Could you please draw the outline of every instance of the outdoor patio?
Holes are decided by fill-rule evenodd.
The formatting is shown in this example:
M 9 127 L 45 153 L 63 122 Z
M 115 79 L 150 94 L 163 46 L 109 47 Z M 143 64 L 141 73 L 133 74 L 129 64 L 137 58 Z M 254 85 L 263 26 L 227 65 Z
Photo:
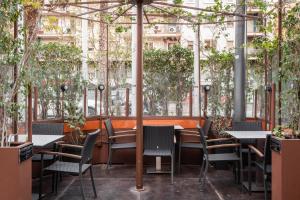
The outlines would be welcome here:
M 102 0 L 98 1 L 56 0 L 0 0 L 0 200 L 75 200 L 79 199 L 126 200 L 300 200 L 300 161 L 300 5 L 299 0 L 149 0 Z
M 250 196 L 246 191 L 242 192 L 240 186 L 234 183 L 232 171 L 224 170 L 214 170 L 213 168 L 209 171 L 207 188 L 202 192 L 200 191 L 198 175 L 199 175 L 200 166 L 183 166 L 181 174 L 175 176 L 174 185 L 170 185 L 170 177 L 167 175 L 156 176 L 158 175 L 148 175 L 144 176 L 145 191 L 137 192 L 135 188 L 135 166 L 125 165 L 117 165 L 106 171 L 106 166 L 98 165 L 94 167 L 96 185 L 98 197 L 97 199 L 106 200 L 114 199 L 131 200 L 151 200 L 155 199 L 172 200 L 194 200 L 198 199 L 209 200 L 261 200 L 265 199 L 263 193 L 254 193 Z M 53 200 L 57 199 L 66 200 L 77 200 L 81 199 L 79 189 L 79 183 L 76 177 L 66 176 L 59 184 L 58 195 L 50 194 L 43 199 L 48 200 Z M 93 194 L 89 176 L 84 177 L 84 188 L 86 192 L 88 199 L 95 199 L 91 195 Z M 38 180 L 33 183 L 35 193 L 38 192 Z M 47 190 L 51 192 L 51 179 L 48 179 Z

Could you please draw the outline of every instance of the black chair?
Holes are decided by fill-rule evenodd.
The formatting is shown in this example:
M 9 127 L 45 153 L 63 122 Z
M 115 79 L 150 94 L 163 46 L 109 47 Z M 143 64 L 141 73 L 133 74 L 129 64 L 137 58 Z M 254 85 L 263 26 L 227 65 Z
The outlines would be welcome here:
M 178 168 L 179 173 L 181 169 L 181 154 L 182 148 L 197 149 L 202 149 L 202 145 L 200 141 L 200 136 L 198 131 L 184 130 L 180 130 L 179 132 L 180 136 L 178 150 L 179 148 Z M 205 136 L 208 136 L 209 131 L 211 127 L 212 122 L 210 118 L 207 118 L 203 127 L 204 132 Z M 186 136 L 190 137 L 197 138 L 198 141 L 183 141 L 183 137 L 187 137 Z
M 62 123 L 33 123 L 32 126 L 32 134 L 35 135 L 63 135 L 64 133 L 64 124 Z M 45 148 L 50 150 L 51 149 L 55 151 L 56 149 L 57 151 L 57 144 L 60 142 L 56 142 L 53 144 L 47 145 Z M 32 158 L 33 161 L 41 161 L 41 154 L 34 154 Z M 49 161 L 53 159 L 53 155 L 45 155 L 44 158 L 44 160 L 48 160 Z
M 200 189 L 204 189 L 207 171 L 210 163 L 223 162 L 231 162 L 235 164 L 235 180 L 238 180 L 239 163 L 240 159 L 237 153 L 236 152 L 228 153 L 211 153 L 207 150 L 221 148 L 235 148 L 236 151 L 240 146 L 240 144 L 236 143 L 212 145 L 208 145 L 208 143 L 213 142 L 218 142 L 223 141 L 223 138 L 219 139 L 215 139 L 207 140 L 205 136 L 204 130 L 202 128 L 198 127 L 199 132 L 200 134 L 200 138 L 203 148 L 203 160 L 199 178 L 200 184 L 203 187 Z
M 232 130 L 235 131 L 262 131 L 262 123 L 259 121 L 252 122 L 244 121 L 237 121 L 232 123 Z M 246 157 L 248 154 L 248 145 L 252 145 L 256 144 L 256 139 L 242 139 L 244 140 L 240 140 L 241 145 L 240 152 L 240 173 L 241 171 L 240 178 L 241 183 L 242 183 L 244 179 L 244 171 L 245 171 L 243 162 L 243 158 L 244 154 Z M 242 188 L 243 190 L 243 185 Z
M 270 187 L 269 186 L 271 183 L 271 175 L 272 171 L 271 162 L 271 146 L 270 148 L 271 142 L 271 135 L 267 135 L 265 142 L 264 151 L 264 153 L 263 153 L 255 147 L 253 145 L 249 145 L 248 166 L 249 164 L 248 179 L 249 194 L 251 194 L 252 180 L 252 164 L 254 164 L 259 169 L 263 172 L 264 188 L 265 200 L 268 200 L 269 197 L 268 192 Z M 251 156 L 252 152 L 256 154 L 260 160 L 252 161 Z
M 165 157 L 170 157 L 171 159 L 171 182 L 173 185 L 174 167 L 175 150 L 174 133 L 174 126 L 144 126 L 143 129 L 143 133 L 144 149 L 143 154 L 144 156 Z
M 81 156 L 77 155 L 64 153 L 60 152 L 46 151 L 41 152 L 42 163 L 42 167 L 40 181 L 39 194 L 39 198 L 41 198 L 43 181 L 43 174 L 46 170 L 56 174 L 62 173 L 66 173 L 79 176 L 82 199 L 85 199 L 83 188 L 83 181 L 82 177 L 84 173 L 88 170 L 90 171 L 91 180 L 95 197 L 97 197 L 97 195 L 93 177 L 92 166 L 91 162 L 94 148 L 96 141 L 97 137 L 100 132 L 98 129 L 97 131 L 88 134 L 85 141 L 83 146 L 77 145 L 65 144 L 61 144 L 62 147 L 68 147 L 77 148 L 81 149 Z M 51 155 L 55 156 L 57 160 L 52 164 L 44 168 L 43 169 L 44 159 L 43 161 L 44 155 Z M 78 162 L 67 162 L 61 161 L 61 157 L 66 157 L 78 160 Z
M 116 139 L 121 138 L 135 137 L 136 135 L 136 130 L 117 131 L 117 133 L 114 129 L 112 125 L 111 119 L 108 119 L 104 121 L 105 126 L 108 136 L 108 141 L 109 151 L 107 164 L 107 168 L 112 165 L 111 164 L 113 150 L 130 149 L 134 149 L 136 148 L 136 144 L 135 142 L 125 143 L 120 143 L 116 142 Z M 130 133 L 132 134 L 127 134 Z

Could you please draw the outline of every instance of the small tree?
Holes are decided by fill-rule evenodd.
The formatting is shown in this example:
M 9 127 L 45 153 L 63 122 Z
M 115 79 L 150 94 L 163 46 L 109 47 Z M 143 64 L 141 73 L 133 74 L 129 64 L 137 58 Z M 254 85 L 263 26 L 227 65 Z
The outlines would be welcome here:
M 72 45 L 66 45 L 58 43 L 50 43 L 46 44 L 37 44 L 35 54 L 32 54 L 32 67 L 30 72 L 32 76 L 36 77 L 33 80 L 33 85 L 38 88 L 39 98 L 39 103 L 41 107 L 41 115 L 42 119 L 46 119 L 49 110 L 52 109 L 55 118 L 61 116 L 61 91 L 60 86 L 63 84 L 67 84 L 69 88 L 65 94 L 64 98 L 65 102 L 75 102 L 79 104 L 80 98 L 82 96 L 84 87 L 86 83 L 82 79 L 80 71 L 81 61 L 81 53 L 80 49 Z
M 163 114 L 161 115 L 168 115 L 168 101 L 176 101 L 176 115 L 181 117 L 182 113 L 182 102 L 187 96 L 188 92 L 192 85 L 193 63 L 193 55 L 191 49 L 184 48 L 179 45 L 175 45 L 168 50 L 155 49 L 149 50 L 144 51 L 144 67 L 145 71 L 144 80 L 144 91 L 145 107 L 147 108 L 150 115 Z M 160 111 L 162 107 L 162 113 Z
M 219 115 L 223 115 L 227 117 L 231 117 L 232 103 L 233 76 L 232 70 L 234 63 L 234 57 L 232 53 L 223 51 L 219 52 L 213 49 L 212 49 L 211 54 L 207 58 L 207 60 L 203 61 L 203 69 L 207 74 L 207 80 L 211 82 L 211 90 L 208 97 L 209 99 L 209 104 L 212 116 L 215 117 Z

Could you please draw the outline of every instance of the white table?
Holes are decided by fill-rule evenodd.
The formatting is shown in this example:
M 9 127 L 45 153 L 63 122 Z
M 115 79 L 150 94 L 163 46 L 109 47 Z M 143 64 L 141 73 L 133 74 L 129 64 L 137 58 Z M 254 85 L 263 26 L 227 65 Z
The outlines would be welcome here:
M 243 140 L 252 139 L 266 139 L 266 136 L 272 134 L 272 132 L 270 131 L 226 131 L 226 133 L 227 133 L 233 137 L 241 141 L 242 144 Z M 257 182 L 258 177 L 258 175 L 254 184 L 252 184 L 252 189 L 250 190 L 258 192 L 259 191 L 264 191 L 264 189 L 258 181 Z M 245 188 L 246 187 L 249 191 L 248 182 L 243 182 L 243 180 L 241 180 L 241 182 Z M 242 161 L 242 152 L 240 155 Z M 239 178 L 243 179 L 242 176 Z
M 63 135 L 32 135 L 32 142 L 34 147 L 44 147 L 61 139 L 65 136 Z M 19 134 L 18 137 L 17 142 L 26 142 L 28 137 L 28 136 L 23 134 Z M 14 139 L 15 138 L 11 137 L 10 141 L 14 141 Z
M 269 135 L 273 133 L 270 131 L 226 131 L 226 133 L 227 133 L 233 137 L 237 139 L 243 140 L 244 139 L 265 139 L 267 135 Z

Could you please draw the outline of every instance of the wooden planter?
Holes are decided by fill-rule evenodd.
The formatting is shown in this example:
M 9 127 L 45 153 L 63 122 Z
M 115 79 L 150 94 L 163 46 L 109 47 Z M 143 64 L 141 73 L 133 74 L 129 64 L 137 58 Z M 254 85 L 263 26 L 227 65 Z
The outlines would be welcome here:
M 0 148 L 0 180 L 1 178 L 0 185 L 0 199 L 7 200 L 32 200 L 32 158 L 31 160 L 32 154 L 32 143 L 25 143 L 20 145 L 12 147 L 6 147 Z
M 283 139 L 274 137 L 271 142 L 272 154 L 272 200 L 300 200 L 300 191 L 299 187 L 300 183 L 300 139 Z

